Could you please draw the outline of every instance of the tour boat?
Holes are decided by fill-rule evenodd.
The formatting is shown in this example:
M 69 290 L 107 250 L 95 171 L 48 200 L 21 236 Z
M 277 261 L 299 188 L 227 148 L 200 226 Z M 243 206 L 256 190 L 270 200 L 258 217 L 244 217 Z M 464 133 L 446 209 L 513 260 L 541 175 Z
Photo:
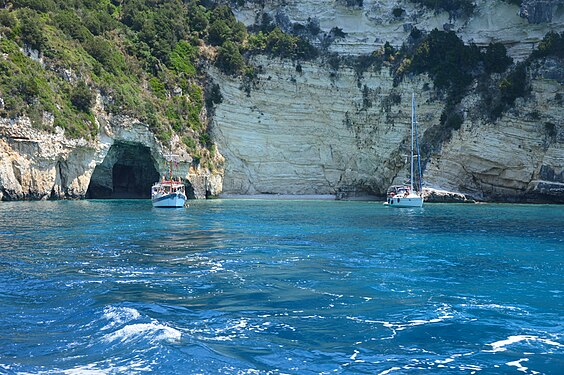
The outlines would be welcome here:
M 174 155 L 166 155 L 165 157 L 169 165 L 169 173 L 168 180 L 164 175 L 162 180 L 154 184 L 151 191 L 151 196 L 153 207 L 172 208 L 180 208 L 185 206 L 187 198 L 185 192 L 185 185 L 181 182 L 180 178 L 176 179 L 173 178 L 172 170 L 172 166 Z
M 417 127 L 415 111 L 415 95 L 412 93 L 412 113 L 411 132 L 410 185 L 391 185 L 387 192 L 387 200 L 384 204 L 390 207 L 402 208 L 405 207 L 422 207 L 423 203 L 421 176 L 421 166 L 419 154 L 419 146 L 417 140 Z M 418 172 L 418 181 L 417 188 L 414 188 L 414 159 L 417 158 Z

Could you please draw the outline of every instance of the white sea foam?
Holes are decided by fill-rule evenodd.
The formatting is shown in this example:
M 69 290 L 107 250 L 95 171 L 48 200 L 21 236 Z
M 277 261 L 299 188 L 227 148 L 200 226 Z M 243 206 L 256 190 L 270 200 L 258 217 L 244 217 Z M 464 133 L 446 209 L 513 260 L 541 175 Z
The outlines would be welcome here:
M 111 322 L 101 329 L 106 330 L 118 325 L 127 323 L 140 317 L 140 313 L 136 309 L 127 307 L 119 307 L 109 306 L 104 308 L 104 313 L 103 317 Z
M 403 368 L 397 367 L 392 367 L 392 368 L 385 370 L 379 373 L 379 375 L 385 375 L 391 373 L 391 372 L 400 370 Z
M 529 314 L 529 312 L 521 308 L 513 306 L 506 305 L 492 304 L 461 304 L 462 307 L 476 308 L 480 309 L 497 310 L 505 310 L 516 311 L 521 312 L 525 314 Z
M 454 316 L 449 312 L 445 306 L 443 306 L 437 310 L 441 314 L 435 318 L 427 319 L 412 319 L 405 323 L 381 322 L 385 328 L 390 328 L 393 332 L 404 330 L 411 327 L 435 323 L 439 323 L 448 319 L 452 319 Z
M 88 365 L 76 367 L 76 368 L 64 370 L 62 372 L 63 374 L 72 375 L 83 375 L 81 374 L 88 375 L 102 375 L 109 374 L 111 370 L 109 369 L 101 370 L 103 369 L 97 369 L 95 368 L 95 364 L 88 364 Z
M 85 365 L 63 370 L 56 370 L 50 373 L 73 375 L 94 375 L 117 374 L 135 373 L 146 372 L 151 372 L 152 368 L 148 364 L 147 360 L 133 360 L 126 364 L 116 366 L 111 363 L 113 361 L 104 361 Z
M 507 351 L 506 347 L 512 344 L 518 343 L 522 341 L 531 342 L 533 341 L 540 342 L 547 345 L 555 346 L 559 348 L 564 347 L 564 345 L 549 339 L 546 339 L 535 336 L 529 335 L 519 335 L 515 336 L 511 336 L 504 340 L 502 340 L 489 344 L 493 349 L 485 352 L 494 352 Z
M 120 341 L 123 342 L 131 340 L 140 337 L 146 338 L 153 342 L 156 341 L 170 341 L 168 342 L 178 341 L 181 337 L 181 332 L 173 328 L 154 322 L 150 323 L 141 323 L 128 325 L 116 331 L 104 336 L 104 340 L 108 342 Z
M 517 367 L 517 371 L 520 371 L 526 373 L 528 369 L 528 368 L 522 365 L 521 362 L 525 362 L 529 360 L 528 358 L 523 358 L 516 361 L 511 362 L 507 362 L 506 365 L 511 366 Z
M 360 353 L 358 350 L 354 350 L 354 352 L 351 356 L 350 359 L 352 360 L 356 360 L 357 355 Z

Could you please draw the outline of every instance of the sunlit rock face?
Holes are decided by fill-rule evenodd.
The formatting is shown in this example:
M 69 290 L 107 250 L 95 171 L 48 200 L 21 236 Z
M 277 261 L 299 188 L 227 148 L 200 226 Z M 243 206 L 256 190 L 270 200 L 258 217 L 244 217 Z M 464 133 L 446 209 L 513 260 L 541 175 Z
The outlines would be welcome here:
M 526 58 L 534 47 L 549 30 L 560 32 L 564 30 L 564 4 L 559 0 L 524 0 L 521 7 L 501 0 L 477 0 L 473 2 L 476 6 L 474 12 L 468 17 L 456 13 L 436 12 L 406 0 L 365 0 L 361 1 L 331 0 L 266 0 L 247 2 L 244 7 L 235 8 L 236 17 L 247 25 L 259 23 L 263 13 L 269 14 L 281 28 L 288 32 L 298 25 L 315 30 L 318 25 L 319 31 L 311 38 L 317 46 L 328 45 L 328 50 L 343 55 L 353 55 L 366 54 L 378 49 L 387 42 L 397 47 L 404 43 L 413 27 L 427 31 L 434 29 L 455 31 L 466 43 L 475 43 L 479 46 L 486 45 L 492 42 L 501 42 L 507 47 L 510 56 L 518 60 Z M 343 38 L 333 38 L 330 32 L 336 26 L 347 35 Z
M 33 128 L 28 118 L 22 117 L 14 120 L 0 119 L 0 200 L 91 198 L 149 198 L 151 185 L 158 180 L 160 175 L 167 175 L 170 168 L 163 155 L 171 151 L 164 149 L 146 125 L 126 116 L 116 115 L 111 116 L 97 108 L 96 116 L 100 129 L 99 135 L 92 141 L 70 139 L 66 138 L 62 130 L 57 129 L 54 134 L 46 133 Z M 191 198 L 202 198 L 219 194 L 222 183 L 221 175 L 211 173 L 207 170 L 198 166 L 193 167 L 191 156 L 182 151 L 181 147 L 172 150 L 178 155 L 179 162 L 174 169 L 174 174 L 183 180 Z
M 479 119 L 479 107 L 472 106 L 472 97 L 467 98 L 468 117 L 459 131 L 453 133 L 452 139 L 442 147 L 441 152 L 432 158 L 425 173 L 425 178 L 431 184 L 448 190 L 462 192 L 481 200 L 548 202 L 564 203 L 564 131 L 562 121 L 564 70 L 561 59 L 545 59 L 533 65 L 531 72 L 531 93 L 524 99 L 518 99 L 515 108 L 509 111 L 497 123 L 489 123 Z
M 213 72 L 214 79 L 220 84 L 224 100 L 217 108 L 213 122 L 214 136 L 226 161 L 223 190 L 227 194 L 331 194 L 342 197 L 366 194 L 382 196 L 389 184 L 405 182 L 408 167 L 405 155 L 409 153 L 410 95 L 416 93 L 420 138 L 429 140 L 430 134 L 425 131 L 437 126 L 445 105 L 444 97 L 438 97 L 430 80 L 424 76 L 406 78 L 396 87 L 386 67 L 376 72 L 359 73 L 344 65 L 334 71 L 321 61 L 296 62 L 258 57 L 252 63 L 260 69 L 257 82 L 250 88 L 241 81 Z M 517 100 L 515 107 L 493 123 L 484 116 L 479 95 L 470 90 L 463 101 L 465 117 L 461 128 L 452 132 L 423 162 L 425 184 L 436 191 L 447 190 L 477 200 L 561 202 L 564 196 L 562 189 L 562 122 L 561 118 L 562 76 L 561 61 L 546 61 L 530 70 L 531 94 Z M 428 31 L 434 29 L 455 31 L 465 42 L 485 46 L 492 42 L 502 42 L 516 62 L 524 60 L 548 31 L 564 31 L 564 9 L 558 1 L 524 1 L 521 8 L 503 1 L 475 1 L 476 7 L 471 16 L 432 11 L 407 1 L 366 0 L 350 7 L 353 2 L 321 0 L 301 1 L 267 1 L 248 3 L 235 11 L 237 18 L 249 25 L 259 22 L 263 13 L 268 13 L 280 27 L 288 31 L 299 25 L 319 31 L 311 39 L 317 46 L 340 55 L 358 56 L 377 50 L 387 41 L 396 46 L 404 43 L 413 27 Z M 333 28 L 343 30 L 344 37 L 332 37 Z
M 236 79 L 221 76 L 223 101 L 216 110 L 213 129 L 214 138 L 226 160 L 223 190 L 225 194 L 363 194 L 382 195 L 392 181 L 402 181 L 406 177 L 405 160 L 409 145 L 411 106 L 411 92 L 418 92 L 418 109 L 422 132 L 430 124 L 438 122 L 443 105 L 427 87 L 433 85 L 425 76 L 413 77 L 395 87 L 387 69 L 377 72 L 366 72 L 360 80 L 353 69 L 344 67 L 335 73 L 314 63 L 301 63 L 301 72 L 297 72 L 294 64 L 290 61 L 270 60 L 263 57 L 254 62 L 263 66 L 264 72 L 248 96 L 242 90 L 240 82 Z
M 263 67 L 257 83 L 247 95 L 240 81 L 215 72 L 217 80 L 222 82 L 223 103 L 216 109 L 213 130 L 214 138 L 226 159 L 223 190 L 225 194 L 330 194 L 345 198 L 362 194 L 382 196 L 391 183 L 404 183 L 407 177 L 410 135 L 411 93 L 416 95 L 420 139 L 425 139 L 426 131 L 437 123 L 445 104 L 435 94 L 430 80 L 423 76 L 410 77 L 395 88 L 387 69 L 376 72 L 365 72 L 360 79 L 353 69 L 343 67 L 336 73 L 314 63 L 301 63 L 301 71 L 297 73 L 295 63 L 259 57 L 254 63 Z M 463 102 L 466 118 L 460 130 L 453 130 L 449 140 L 424 160 L 424 182 L 427 187 L 461 193 L 477 200 L 559 202 L 563 200 L 562 182 L 564 159 L 561 106 L 563 74 L 558 61 L 548 59 L 536 65 L 531 73 L 532 93 L 525 99 L 518 99 L 515 107 L 494 123 L 485 122 L 478 97 L 470 95 Z

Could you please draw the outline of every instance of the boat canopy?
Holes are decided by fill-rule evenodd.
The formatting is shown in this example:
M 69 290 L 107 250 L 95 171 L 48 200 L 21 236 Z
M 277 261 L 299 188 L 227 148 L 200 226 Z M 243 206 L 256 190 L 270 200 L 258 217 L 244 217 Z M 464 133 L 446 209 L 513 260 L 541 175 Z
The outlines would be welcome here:
M 392 194 L 394 195 L 403 194 L 407 192 L 411 192 L 410 186 L 404 185 L 393 185 L 389 187 L 387 191 L 387 195 L 391 195 Z

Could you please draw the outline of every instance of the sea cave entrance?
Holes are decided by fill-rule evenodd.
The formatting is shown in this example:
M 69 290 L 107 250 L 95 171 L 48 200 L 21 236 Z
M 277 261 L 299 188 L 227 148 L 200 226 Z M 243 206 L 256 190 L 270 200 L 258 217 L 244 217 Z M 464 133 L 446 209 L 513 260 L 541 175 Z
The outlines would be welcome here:
M 149 148 L 138 143 L 134 143 L 119 141 L 113 144 L 107 154 L 103 162 L 96 167 L 92 175 L 90 183 L 86 194 L 86 198 L 93 199 L 141 199 L 150 198 L 150 192 L 152 184 L 160 179 L 159 173 L 155 167 L 156 163 L 152 156 Z

